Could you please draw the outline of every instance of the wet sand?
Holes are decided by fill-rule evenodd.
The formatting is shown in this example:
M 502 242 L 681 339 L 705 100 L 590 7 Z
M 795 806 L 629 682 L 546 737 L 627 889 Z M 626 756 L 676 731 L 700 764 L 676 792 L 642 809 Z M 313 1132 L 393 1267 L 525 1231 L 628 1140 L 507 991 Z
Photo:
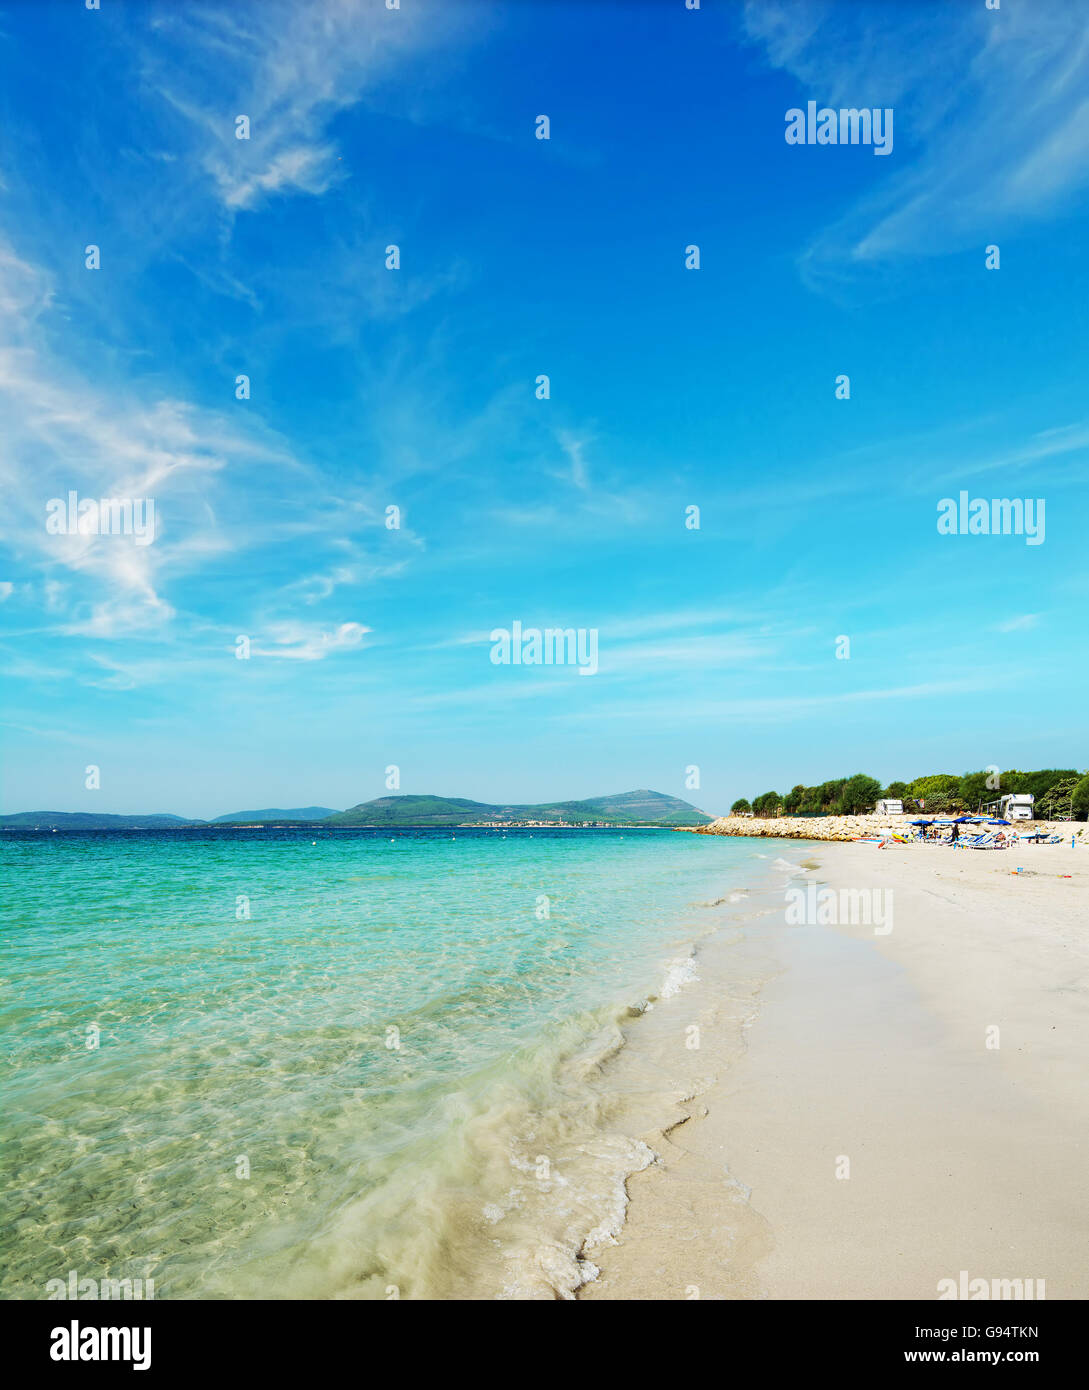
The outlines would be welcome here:
M 660 1161 L 629 1178 L 627 1219 L 616 1245 L 593 1252 L 601 1276 L 581 1289 L 578 1298 L 937 1298 L 943 1278 L 1044 1280 L 1047 1299 L 1089 1297 L 1089 1085 L 1089 851 L 1061 846 L 985 852 L 916 845 L 879 850 L 873 845 L 763 842 L 799 868 L 793 881 L 892 893 L 892 930 L 883 936 L 864 924 L 786 925 L 782 906 L 748 923 L 734 940 L 701 950 L 699 982 L 684 993 L 686 1015 L 703 1020 L 698 1041 L 703 1080 L 667 1135 L 647 1136 Z

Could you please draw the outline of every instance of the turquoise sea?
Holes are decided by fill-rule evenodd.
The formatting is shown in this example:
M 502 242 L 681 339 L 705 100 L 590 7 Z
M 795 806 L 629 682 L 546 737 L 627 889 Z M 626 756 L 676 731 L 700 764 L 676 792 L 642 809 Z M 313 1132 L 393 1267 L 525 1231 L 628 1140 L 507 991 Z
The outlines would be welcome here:
M 0 1034 L 3 1078 L 2 1297 L 43 1298 L 51 1278 L 153 1278 L 156 1297 L 567 1297 L 586 1275 L 588 1250 L 622 1219 L 624 1177 L 651 1160 L 631 1115 L 649 1116 L 656 1100 L 650 1078 L 640 1097 L 610 1091 L 609 1062 L 654 1003 L 677 993 L 698 968 L 695 946 L 728 919 L 725 896 L 754 872 L 753 842 L 649 830 L 5 832 L 2 838 L 3 989 Z

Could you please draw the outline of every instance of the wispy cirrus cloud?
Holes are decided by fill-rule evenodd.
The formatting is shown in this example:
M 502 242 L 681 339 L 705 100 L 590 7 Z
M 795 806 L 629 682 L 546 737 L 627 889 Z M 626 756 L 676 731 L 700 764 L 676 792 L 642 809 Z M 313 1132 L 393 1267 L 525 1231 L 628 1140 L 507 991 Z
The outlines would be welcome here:
M 859 3 L 848 6 L 822 0 L 747 0 L 742 23 L 747 37 L 764 48 L 769 62 L 798 78 L 799 100 L 816 99 L 820 105 L 895 108 L 896 154 L 874 186 L 812 240 L 799 261 L 803 277 L 813 286 L 828 286 L 859 271 L 909 257 L 943 254 L 988 242 L 1019 222 L 1060 214 L 1089 190 L 1089 36 L 1080 7 L 1053 0 L 989 10 L 979 4 L 938 12 L 933 7 Z
M 62 619 L 57 630 L 65 635 L 104 638 L 159 631 L 176 617 L 177 607 L 164 593 L 164 586 L 252 546 L 269 544 L 280 534 L 322 524 L 316 516 L 308 524 L 305 507 L 278 502 L 291 484 L 305 496 L 308 481 L 318 511 L 323 491 L 283 440 L 254 416 L 234 417 L 165 395 L 93 380 L 54 353 L 43 319 L 58 312 L 49 275 L 0 244 L 0 303 L 17 306 L 0 327 L 0 409 L 7 425 L 0 443 L 0 479 L 7 501 L 4 542 L 23 571 L 40 573 L 46 610 Z M 66 501 L 71 492 L 79 499 L 150 499 L 154 504 L 154 542 L 138 545 L 133 535 L 52 533 L 47 530 L 48 503 L 55 498 Z M 255 470 L 243 493 L 233 486 L 232 470 L 241 466 Z
M 414 3 L 395 10 L 361 0 L 335 0 L 301 5 L 280 0 L 263 0 L 262 4 L 218 9 L 206 5 L 166 6 L 157 11 L 152 27 L 157 43 L 144 54 L 144 78 L 150 91 L 165 101 L 189 126 L 191 147 L 224 208 L 231 213 L 252 209 L 277 195 L 321 195 L 346 176 L 336 143 L 326 132 L 337 113 L 357 103 L 371 87 L 408 59 L 454 42 L 472 25 L 473 16 L 459 5 Z M 249 119 L 249 139 L 237 139 L 235 120 L 239 114 Z
M 98 638 L 157 627 L 173 618 L 175 609 L 160 592 L 165 581 L 239 547 L 231 526 L 218 524 L 213 501 L 217 480 L 233 459 L 264 460 L 271 469 L 276 451 L 219 417 L 170 399 L 147 404 L 107 395 L 27 352 L 0 351 L 0 402 L 11 424 L 0 448 L 0 475 L 9 505 L 7 545 L 16 547 L 23 565 L 44 572 L 57 609 L 64 591 L 55 573 L 66 570 L 80 576 L 79 597 L 64 630 Z M 65 500 L 71 491 L 80 499 L 151 499 L 155 504 L 157 533 L 152 544 L 139 545 L 132 535 L 52 534 L 46 531 L 47 505 L 53 497 Z
M 333 629 L 293 620 L 268 625 L 268 632 L 272 645 L 253 646 L 253 655 L 306 661 L 321 660 L 335 652 L 359 648 L 371 628 L 355 622 L 344 622 Z
M 1007 679 L 975 677 L 925 682 L 912 685 L 862 689 L 838 693 L 711 699 L 681 696 L 659 701 L 638 701 L 610 706 L 609 717 L 646 721 L 660 719 L 744 721 L 746 725 L 789 723 L 799 718 L 856 707 L 902 702 L 909 707 L 916 702 L 984 692 L 998 685 L 1015 686 L 1027 678 L 1019 673 L 1010 673 Z M 593 711 L 571 710 L 557 717 L 577 721 L 593 716 Z
M 497 506 L 491 509 L 495 520 L 511 527 L 568 528 L 577 523 L 600 531 L 603 522 L 619 528 L 652 520 L 656 508 L 647 489 L 632 487 L 617 470 L 599 467 L 593 471 L 588 455 L 596 437 L 587 429 L 560 428 L 542 442 L 535 442 L 534 449 L 539 456 L 544 451 L 537 464 L 542 482 L 547 486 L 549 499 Z M 557 464 L 553 454 L 557 445 L 563 456 L 563 464 Z
M 1037 626 L 1041 614 L 1031 613 L 1014 616 L 995 625 L 996 630 L 1003 633 L 1026 630 Z

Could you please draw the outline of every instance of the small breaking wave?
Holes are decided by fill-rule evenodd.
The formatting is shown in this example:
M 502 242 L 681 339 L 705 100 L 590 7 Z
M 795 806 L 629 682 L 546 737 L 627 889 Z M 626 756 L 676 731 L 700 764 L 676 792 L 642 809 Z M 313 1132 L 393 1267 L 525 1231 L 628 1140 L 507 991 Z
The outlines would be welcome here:
M 675 997 L 683 988 L 699 979 L 697 971 L 695 953 L 693 952 L 687 956 L 675 958 L 670 964 L 660 992 L 660 997 L 664 999 Z

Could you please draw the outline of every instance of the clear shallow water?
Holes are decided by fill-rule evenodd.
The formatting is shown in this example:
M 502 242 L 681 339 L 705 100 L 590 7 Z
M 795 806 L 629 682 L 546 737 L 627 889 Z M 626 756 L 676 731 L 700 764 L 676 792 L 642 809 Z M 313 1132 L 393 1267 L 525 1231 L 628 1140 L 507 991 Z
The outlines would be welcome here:
M 623 1177 L 650 1161 L 601 1069 L 646 1000 L 677 992 L 692 973 L 691 944 L 723 921 L 723 897 L 753 874 L 752 842 L 649 831 L 306 831 L 228 831 L 37 834 L 6 832 L 1 840 L 3 950 L 2 1061 L 5 1127 L 0 1295 L 39 1298 L 56 1276 L 155 1278 L 156 1297 L 545 1297 L 568 1293 L 587 1275 L 586 1255 L 623 1217 Z

